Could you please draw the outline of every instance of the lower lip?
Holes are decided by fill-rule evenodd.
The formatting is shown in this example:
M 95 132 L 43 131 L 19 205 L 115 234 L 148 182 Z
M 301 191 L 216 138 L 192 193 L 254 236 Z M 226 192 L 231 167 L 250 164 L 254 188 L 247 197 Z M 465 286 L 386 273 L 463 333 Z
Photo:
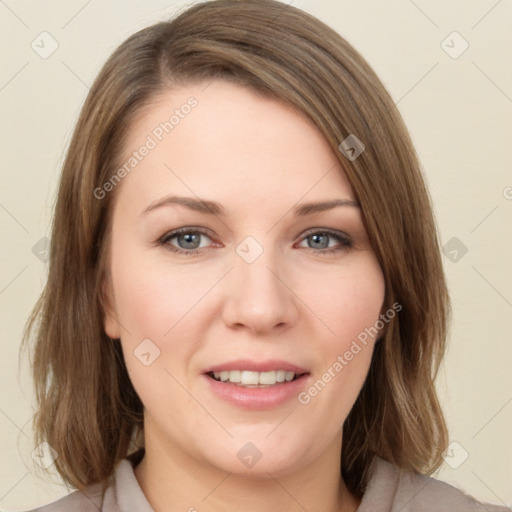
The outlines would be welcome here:
M 259 388 L 249 388 L 241 386 L 228 382 L 218 381 L 203 373 L 203 377 L 208 381 L 207 383 L 214 394 L 231 404 L 241 408 L 258 410 L 274 408 L 283 404 L 293 398 L 297 397 L 300 391 L 304 389 L 307 378 L 310 374 L 305 374 L 293 381 L 281 383 L 271 386 Z

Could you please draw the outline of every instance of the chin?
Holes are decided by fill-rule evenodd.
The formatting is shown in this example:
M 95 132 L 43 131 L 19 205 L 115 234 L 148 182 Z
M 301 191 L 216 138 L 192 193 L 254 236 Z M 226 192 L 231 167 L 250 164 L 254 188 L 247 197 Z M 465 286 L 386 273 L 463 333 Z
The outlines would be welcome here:
M 242 476 L 261 478 L 268 478 L 270 472 L 274 477 L 286 475 L 306 463 L 305 458 L 307 447 L 290 444 L 286 446 L 281 442 L 272 442 L 260 433 L 258 437 L 252 437 L 253 441 L 249 441 L 250 437 L 232 439 L 229 446 L 217 447 L 217 457 L 209 462 L 223 471 L 229 472 Z M 208 459 L 212 458 L 212 450 L 210 445 Z

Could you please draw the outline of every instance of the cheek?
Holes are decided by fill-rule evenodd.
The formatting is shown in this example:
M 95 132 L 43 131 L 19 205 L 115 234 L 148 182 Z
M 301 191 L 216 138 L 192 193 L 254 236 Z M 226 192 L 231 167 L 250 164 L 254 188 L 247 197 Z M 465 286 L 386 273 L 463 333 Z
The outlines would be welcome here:
M 329 344 L 333 350 L 344 352 L 359 335 L 376 324 L 383 305 L 385 288 L 384 279 L 379 265 L 373 255 L 367 254 L 365 258 L 361 258 L 357 265 L 347 266 L 346 270 L 342 269 L 339 274 L 330 276 L 329 285 L 323 288 L 323 293 L 314 292 L 314 300 L 317 307 L 318 315 L 329 330 L 331 335 Z
M 183 398 L 177 381 L 185 383 L 193 356 L 199 349 L 204 338 L 204 331 L 208 323 L 205 319 L 207 315 L 208 293 L 219 279 L 219 273 L 200 269 L 193 265 L 179 267 L 160 254 L 158 258 L 151 257 L 147 252 L 133 249 L 122 252 L 123 248 L 119 243 L 118 258 L 113 257 L 112 274 L 115 285 L 115 294 L 118 317 L 124 328 L 122 332 L 122 344 L 126 365 L 135 388 L 145 405 L 151 410 L 151 403 L 157 406 L 171 399 L 177 403 Z
M 179 386 L 173 378 L 180 382 L 184 381 L 183 374 L 190 359 L 197 347 L 195 340 L 200 338 L 194 332 L 194 326 L 197 327 L 194 306 L 204 292 L 200 289 L 198 276 L 191 281 L 191 276 L 178 271 L 170 265 L 154 264 L 145 252 L 127 251 L 123 257 L 114 260 L 112 273 L 115 284 L 115 294 L 118 317 L 124 328 L 121 339 L 126 366 L 135 389 L 147 409 L 154 412 L 171 400 L 177 408 L 186 397 L 181 395 Z
M 155 262 L 143 252 L 131 251 L 126 251 L 123 257 L 118 258 L 113 266 L 113 278 L 116 285 L 115 289 L 116 305 L 120 320 L 126 323 L 125 327 L 132 337 L 141 337 L 162 340 L 171 336 L 173 330 L 207 292 L 214 282 L 212 276 L 208 277 L 196 271 L 177 269 L 171 262 L 167 265 L 161 261 Z
M 346 273 L 341 271 L 321 299 L 318 293 L 316 298 L 320 313 L 318 315 L 329 328 L 330 335 L 320 338 L 321 347 L 318 352 L 321 356 L 317 370 L 317 379 L 303 397 L 302 403 L 316 402 L 312 407 L 318 410 L 336 402 L 337 413 L 331 410 L 333 425 L 340 424 L 344 419 L 354 403 L 366 377 L 370 364 L 375 342 L 378 337 L 378 328 L 383 326 L 377 323 L 382 310 L 385 288 L 384 279 L 379 265 L 373 256 L 361 260 L 361 265 L 353 266 Z M 321 394 L 322 400 L 314 398 Z

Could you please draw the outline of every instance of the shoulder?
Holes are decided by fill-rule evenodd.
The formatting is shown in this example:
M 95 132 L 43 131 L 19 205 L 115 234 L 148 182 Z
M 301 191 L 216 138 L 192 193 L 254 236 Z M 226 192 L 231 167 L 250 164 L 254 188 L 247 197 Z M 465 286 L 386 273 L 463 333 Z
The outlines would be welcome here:
M 447 483 L 419 473 L 401 470 L 389 462 L 379 457 L 375 457 L 366 491 L 358 512 L 400 510 L 404 512 L 419 512 L 436 510 L 436 512 L 501 512 L 510 511 L 509 507 L 488 504 L 480 502 L 461 490 Z
M 96 484 L 81 491 L 75 491 L 68 495 L 61 498 L 54 502 L 26 512 L 69 512 L 70 510 L 78 512 L 97 512 L 102 509 L 103 495 L 101 484 Z
M 19 512 L 115 512 L 133 510 L 140 512 L 153 512 L 142 491 L 136 479 L 134 472 L 134 466 L 140 459 L 142 452 L 140 451 L 118 462 L 112 475 L 103 482 L 94 484 L 81 491 L 76 491 L 54 502 L 32 510 Z
M 104 486 L 100 484 L 94 484 L 81 491 L 75 491 L 68 495 L 61 498 L 54 502 L 26 512 L 68 512 L 71 510 L 74 512 L 97 512 L 103 509 Z

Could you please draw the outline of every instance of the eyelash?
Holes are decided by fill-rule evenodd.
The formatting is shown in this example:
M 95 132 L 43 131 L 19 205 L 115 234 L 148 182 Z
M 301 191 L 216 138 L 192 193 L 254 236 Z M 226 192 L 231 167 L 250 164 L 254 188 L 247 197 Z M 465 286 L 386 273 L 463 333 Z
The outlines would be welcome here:
M 159 246 L 164 246 L 173 252 L 191 257 L 199 255 L 205 248 L 187 250 L 178 248 L 168 242 L 181 234 L 201 234 L 211 239 L 211 237 L 205 230 L 189 228 L 180 228 L 165 234 L 156 241 Z M 349 237 L 340 233 L 326 229 L 317 229 L 319 230 L 309 231 L 303 235 L 301 241 L 313 235 L 318 234 L 328 235 L 333 238 L 341 244 L 341 247 L 333 247 L 319 250 L 309 247 L 303 247 L 311 252 L 324 255 L 338 252 L 344 249 L 351 248 L 353 244 Z

